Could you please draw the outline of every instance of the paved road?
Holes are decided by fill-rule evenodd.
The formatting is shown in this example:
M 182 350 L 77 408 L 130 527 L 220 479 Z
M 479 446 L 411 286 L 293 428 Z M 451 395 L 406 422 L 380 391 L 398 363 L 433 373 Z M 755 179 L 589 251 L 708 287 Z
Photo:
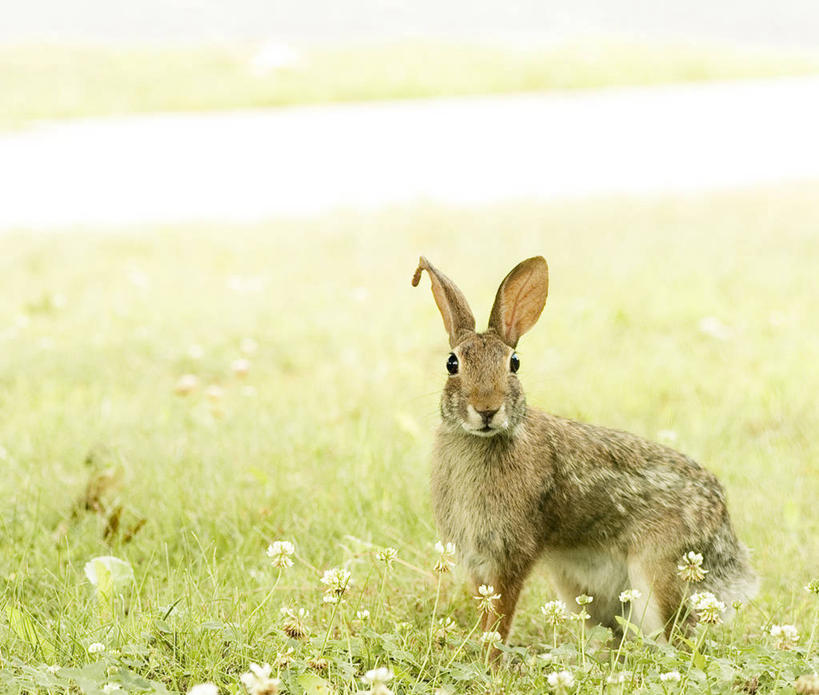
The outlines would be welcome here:
M 792 180 L 819 179 L 819 77 L 645 88 L 625 88 L 550 94 L 293 108 L 211 114 L 146 116 L 41 125 L 23 132 L 0 134 L 0 227 L 40 228 L 192 221 L 250 221 L 280 215 L 312 214 L 340 207 L 366 209 L 423 199 L 458 205 L 473 205 L 520 198 L 544 199 L 614 193 L 633 194 L 704 190 Z

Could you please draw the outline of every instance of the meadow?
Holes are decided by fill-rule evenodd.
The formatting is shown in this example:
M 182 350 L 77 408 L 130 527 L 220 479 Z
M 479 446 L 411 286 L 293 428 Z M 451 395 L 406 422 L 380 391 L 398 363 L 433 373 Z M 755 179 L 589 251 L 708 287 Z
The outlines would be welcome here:
M 362 676 L 383 666 L 394 676 L 383 687 L 395 693 L 794 692 L 796 678 L 819 670 L 819 596 L 804 588 L 819 577 L 819 404 L 819 318 L 816 301 L 819 254 L 819 184 L 704 196 L 536 204 L 523 201 L 473 211 L 421 205 L 369 214 L 347 212 L 243 227 L 204 226 L 7 234 L 0 238 L 0 466 L 0 692 L 182 692 L 209 681 L 228 693 L 246 692 L 240 679 L 252 663 L 269 665 L 286 693 L 387 692 Z M 667 441 L 714 471 L 724 484 L 737 533 L 751 548 L 762 591 L 730 624 L 701 626 L 688 645 L 662 646 L 638 633 L 619 646 L 569 620 L 553 631 L 539 607 L 557 597 L 538 568 L 525 589 L 502 668 L 487 668 L 476 626 L 476 603 L 459 568 L 436 575 L 436 534 L 428 497 L 428 458 L 449 347 L 429 289 L 409 286 L 420 252 L 459 283 L 483 324 L 499 281 L 519 259 L 542 253 L 550 263 L 550 296 L 540 322 L 519 344 L 520 375 L 530 403 L 551 412 Z M 352 573 L 342 601 L 320 579 L 337 566 Z M 97 566 L 96 587 L 85 573 L 86 562 L 112 555 L 129 566 Z M 278 568 L 265 551 L 273 542 L 293 542 L 293 556 L 280 547 Z M 398 552 L 391 563 L 378 553 L 389 546 Z M 274 692 L 257 679 L 255 692 Z
M 516 47 L 508 44 L 460 44 L 426 40 L 334 46 L 234 45 L 0 45 L 0 128 L 18 128 L 42 119 L 71 118 L 163 111 L 195 111 L 341 102 L 520 92 L 625 85 L 642 85 L 810 74 L 819 73 L 819 55 L 811 50 L 794 51 L 701 44 L 657 44 L 600 37 L 545 46 Z

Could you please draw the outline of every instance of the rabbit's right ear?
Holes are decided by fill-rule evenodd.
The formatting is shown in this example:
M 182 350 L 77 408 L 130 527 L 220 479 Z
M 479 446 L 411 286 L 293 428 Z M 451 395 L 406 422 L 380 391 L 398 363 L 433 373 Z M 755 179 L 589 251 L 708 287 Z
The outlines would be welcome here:
M 503 280 L 497 292 L 495 301 L 490 315 L 489 328 L 498 334 L 505 343 L 513 348 L 517 345 L 518 339 L 534 325 L 544 308 L 548 293 L 549 278 L 547 262 L 541 255 L 526 260 L 517 265 Z
M 430 276 L 432 292 L 436 303 L 443 318 L 445 328 L 449 336 L 450 347 L 455 347 L 467 334 L 475 332 L 475 320 L 464 295 L 452 281 L 436 269 L 425 257 L 421 256 L 411 284 L 416 287 L 419 283 L 422 271 L 426 270 Z

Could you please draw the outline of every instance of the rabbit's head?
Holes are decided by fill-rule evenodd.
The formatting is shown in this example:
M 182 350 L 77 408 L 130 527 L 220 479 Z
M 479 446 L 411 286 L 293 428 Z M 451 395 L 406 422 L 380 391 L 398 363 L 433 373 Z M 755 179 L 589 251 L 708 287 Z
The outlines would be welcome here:
M 548 267 L 544 257 L 537 256 L 526 260 L 516 266 L 500 284 L 490 316 L 488 330 L 481 333 L 475 332 L 475 320 L 463 294 L 455 284 L 422 256 L 413 278 L 413 286 L 418 285 L 422 271 L 426 270 L 430 276 L 433 296 L 443 318 L 451 349 L 445 364 L 449 376 L 441 400 L 441 412 L 444 423 L 450 427 L 478 436 L 512 435 L 526 413 L 525 398 L 516 373 L 520 362 L 514 350 L 520 337 L 534 325 L 543 310 L 548 292 Z

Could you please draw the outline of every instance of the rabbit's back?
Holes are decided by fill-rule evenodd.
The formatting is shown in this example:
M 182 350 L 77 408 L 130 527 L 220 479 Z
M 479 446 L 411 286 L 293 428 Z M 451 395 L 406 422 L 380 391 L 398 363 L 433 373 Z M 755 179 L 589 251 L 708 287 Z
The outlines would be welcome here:
M 531 410 L 527 423 L 531 430 L 530 440 L 535 442 L 539 459 L 550 472 L 550 486 L 544 490 L 543 541 L 550 545 L 600 544 L 610 548 L 614 544 L 625 550 L 657 541 L 667 544 L 672 538 L 694 544 L 699 536 L 707 536 L 724 523 L 727 516 L 724 492 L 716 477 L 687 456 L 668 447 L 627 432 L 587 424 Z

